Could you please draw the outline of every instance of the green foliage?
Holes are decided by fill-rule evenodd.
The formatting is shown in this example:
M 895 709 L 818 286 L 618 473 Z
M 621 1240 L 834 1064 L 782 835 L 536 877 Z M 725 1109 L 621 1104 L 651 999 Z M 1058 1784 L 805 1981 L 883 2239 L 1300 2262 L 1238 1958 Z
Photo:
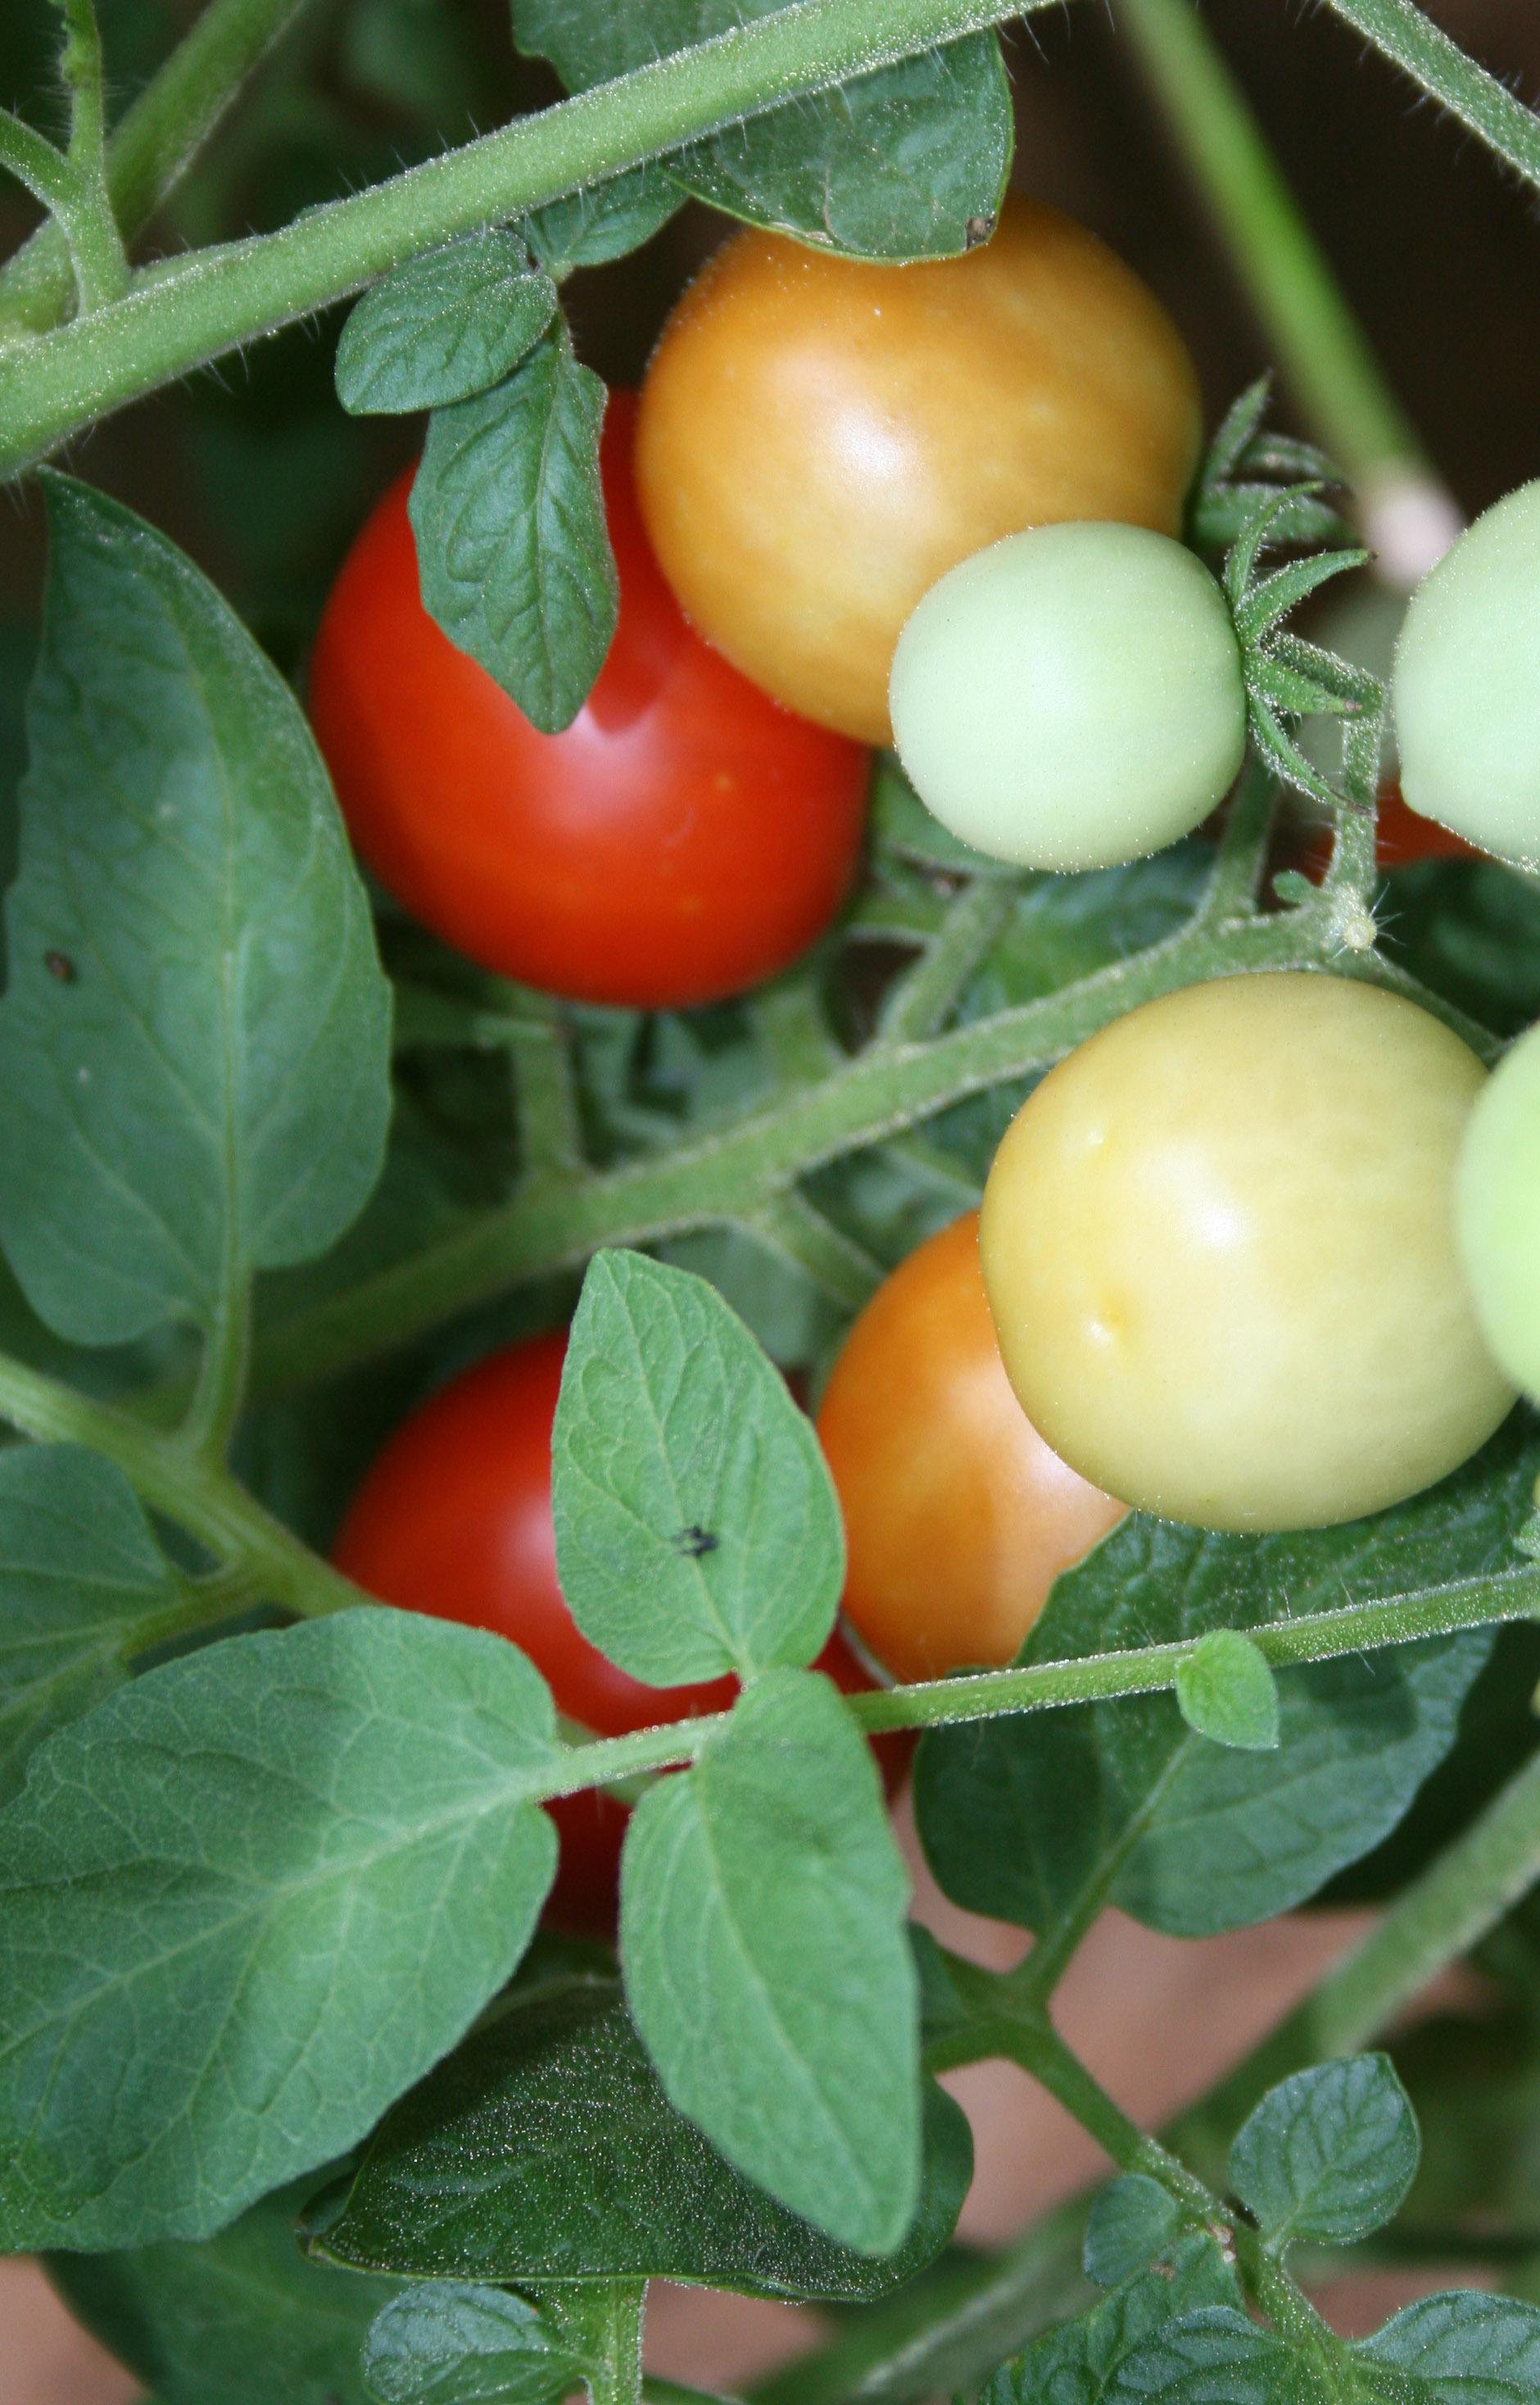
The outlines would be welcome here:
M 1391 873 L 1381 914 L 1386 952 L 1437 992 L 1503 1036 L 1515 1035 L 1540 1016 L 1540 892 L 1532 881 L 1490 860 L 1417 862 Z
M 551 276 L 530 266 L 525 244 L 517 235 L 493 229 L 441 250 L 428 253 L 391 272 L 357 303 L 345 325 L 336 354 L 336 388 L 345 407 L 355 414 L 408 413 L 455 403 L 481 393 L 508 376 L 549 326 L 558 304 Z
M 740 2175 L 668 2101 L 613 1980 L 562 1979 L 512 1998 L 384 2119 L 341 2209 L 311 2243 L 327 2260 L 467 2282 L 512 2281 L 523 2285 L 656 2276 L 762 2295 L 861 2301 L 883 2295 L 919 2272 L 949 2238 L 972 2172 L 967 2120 L 937 2087 L 925 2083 L 924 2179 L 918 2216 L 897 2255 L 878 2260 L 843 2248 Z
M 388 2302 L 369 2330 L 363 2356 L 363 2375 L 368 2393 L 382 2405 L 541 2405 L 559 2399 L 580 2384 L 583 2367 L 546 2315 L 530 2300 L 491 2287 L 425 2280 Z
M 99 1454 L 64 1444 L 0 1452 L 0 1802 L 19 1790 L 28 1758 L 52 1731 L 78 1718 L 124 1680 L 128 1656 L 144 1644 L 179 1591 L 123 1474 Z
M 21 790 L 22 871 L 7 902 L 11 980 L 0 1011 L 0 1235 L 30 1302 L 49 1325 L 79 1343 L 125 1341 L 173 1316 L 210 1324 L 254 1268 L 304 1260 L 331 1245 L 361 1207 L 379 1171 L 388 1111 L 389 992 L 375 959 L 369 912 L 318 752 L 293 697 L 210 584 L 171 543 L 122 507 L 67 479 L 48 480 L 52 551 L 43 644 L 28 709 L 31 764 Z
M 1312 2347 L 1294 2346 L 1232 2308 L 1215 2307 L 1172 2317 L 1118 2364 L 1106 2394 L 1121 2399 L 1163 2399 L 1163 2405 L 1194 2405 L 1222 2397 L 1227 2405 L 1373 2405 L 1390 2396 L 1411 2405 L 1516 2405 L 1540 2391 L 1540 2310 L 1471 2290 L 1427 2297 L 1401 2312 L 1372 2337 L 1350 2346 L 1333 2340 L 1323 2325 Z
M 812 1428 L 743 1325 L 702 1279 L 617 1250 L 594 1257 L 572 1326 L 553 1438 L 553 1502 L 558 1570 L 568 1604 L 584 1635 L 634 1676 L 659 1686 L 812 1661 L 833 1624 L 844 1572 L 839 1503 Z
M 558 284 L 577 269 L 605 264 L 629 253 L 657 233 L 684 203 L 679 188 L 657 162 L 649 162 L 593 185 L 534 212 L 522 222 L 522 233 L 542 268 Z
M 417 542 L 424 605 L 446 634 L 492 675 L 539 730 L 558 733 L 575 719 L 603 662 L 617 621 L 618 585 L 606 527 L 597 455 L 606 394 L 600 379 L 575 360 L 564 323 L 558 319 L 530 350 L 510 378 L 489 390 L 434 412 L 408 507 Z
M 1189 2314 L 1208 2313 L 1238 2314 L 1239 2292 L 1233 2271 L 1211 2237 L 1192 2234 L 1179 2240 L 1163 2264 L 1125 2282 L 1081 2317 L 1048 2333 L 996 2373 L 983 2389 L 980 2405 L 1093 2405 L 1131 2386 L 1124 2375 L 1130 2358 L 1138 2356 L 1164 2326 Z
M 1540 2389 L 1540 2310 L 1513 2300 L 1467 2290 L 1427 2297 L 1407 2307 L 1352 2351 L 1357 2362 L 1392 2376 L 1414 2399 L 1431 2405 L 1505 2405 L 1505 2400 L 1533 2399 Z
M 1043 1932 L 1079 1921 L 1102 1898 L 1172 1934 L 1198 1934 L 1260 1919 L 1300 1901 L 1388 1831 L 1453 1740 L 1458 1709 L 1491 1641 L 1479 1634 L 1280 1673 L 1279 1749 L 1254 1753 L 1207 1745 L 1186 1727 L 1172 1698 L 1154 1696 L 927 1735 L 916 1764 L 916 1803 L 928 1859 L 954 1901 Z M 1513 1537 L 1529 1513 L 1536 1463 L 1533 1430 L 1517 1418 L 1453 1478 L 1386 1513 L 1334 1529 L 1257 1537 L 1206 1534 L 1132 1515 L 1080 1566 L 1058 1581 L 1022 1658 L 1068 1659 L 1135 1643 L 1187 1638 L 1376 1596 L 1408 1594 L 1511 1565 Z
M 308 2262 L 296 2247 L 293 2224 L 305 2190 L 289 2187 L 271 2195 L 216 2237 L 201 2243 L 167 2243 L 108 2255 L 57 2254 L 48 2259 L 49 2276 L 78 2319 L 166 2405 L 364 2405 L 359 2354 L 372 2319 L 396 2291 L 392 2281 L 339 2277 Z
M 897 260 L 949 256 L 966 250 L 994 229 L 1010 166 L 1012 136 L 1009 87 L 996 36 L 982 33 L 858 78 L 833 91 L 802 97 L 745 120 L 672 156 L 667 169 L 682 188 L 732 215 L 842 255 Z M 515 31 L 521 49 L 548 57 L 570 90 L 579 91 L 771 12 L 784 0 L 666 0 L 642 10 L 630 0 L 514 0 Z
M 1277 1689 L 1270 1667 L 1254 1644 L 1234 1629 L 1217 1629 L 1203 1638 L 1177 1668 L 1175 1694 L 1180 1714 L 1192 1730 L 1218 1743 L 1248 1751 L 1273 1751 L 1279 1744 L 1279 1717 Z
M 516 1651 L 488 1634 L 367 1608 L 283 1632 L 234 1638 L 153 1671 L 51 1739 L 32 1760 L 26 1790 L 0 1817 L 0 1887 L 10 1963 L 0 2010 L 0 2228 L 4 2244 L 107 2247 L 210 2235 L 271 2186 L 323 2162 L 364 2135 L 384 2107 L 451 2045 L 518 1962 L 555 1869 L 555 1831 L 527 1797 L 553 1759 L 555 1721 L 544 1682 Z
M 1180 2209 L 1169 2191 L 1153 2178 L 1136 2173 L 1119 2177 L 1096 2194 L 1087 2223 L 1082 2259 L 1086 2276 L 1102 2288 L 1113 2288 L 1143 2271 L 1170 2245 L 1180 2225 Z
M 1231 2186 L 1260 2229 L 1270 2252 L 1280 2254 L 1295 2241 L 1340 2245 L 1367 2235 L 1392 2218 L 1406 2196 L 1418 2169 L 1420 2145 L 1417 2123 L 1409 2101 L 1387 2056 L 1367 2053 L 1302 2071 L 1270 2090 L 1248 2119 L 1232 2145 L 1229 2161 Z
M 903 1926 L 909 1883 L 888 1827 L 873 1760 L 830 1683 L 800 1672 L 765 1671 L 685 1775 L 658 1782 L 635 1811 L 623 1859 L 622 1949 L 629 2006 L 669 2095 L 739 2170 L 842 2243 L 872 2256 L 893 2253 L 914 2219 L 920 2192 L 920 2102 L 914 1975 Z

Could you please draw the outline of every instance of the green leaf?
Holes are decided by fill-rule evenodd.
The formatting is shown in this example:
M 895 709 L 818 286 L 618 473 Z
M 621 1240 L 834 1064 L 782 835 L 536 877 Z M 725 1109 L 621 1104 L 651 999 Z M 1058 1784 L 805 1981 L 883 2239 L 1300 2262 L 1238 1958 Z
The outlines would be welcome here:
M 1254 1643 L 1235 1630 L 1222 1629 L 1204 1637 L 1177 1668 L 1175 1694 L 1180 1715 L 1193 1730 L 1217 1743 L 1248 1751 L 1272 1751 L 1279 1744 L 1279 1717 L 1277 1689 L 1271 1668 Z
M 541 732 L 558 733 L 576 718 L 605 659 L 617 619 L 618 582 L 608 538 L 599 468 L 599 441 L 606 396 L 600 379 L 574 359 L 565 325 L 558 320 L 502 385 L 433 414 L 409 501 L 424 605 L 449 639 L 485 668 Z
M 994 228 L 1011 159 L 1010 90 L 995 35 L 981 34 L 748 119 L 676 155 L 667 163 L 684 187 L 728 213 L 846 255 L 898 260 L 961 253 Z M 785 0 L 654 0 L 643 9 L 632 0 L 514 0 L 515 35 L 520 48 L 547 57 L 570 91 L 580 91 L 784 7 Z
M 341 2213 L 314 2242 L 325 2258 L 360 2267 L 468 2281 L 538 2284 L 657 2277 L 754 2294 L 865 2302 L 902 2285 L 936 2256 L 950 2236 L 971 2176 L 972 2150 L 965 2117 L 934 2083 L 925 2082 L 924 2176 L 919 2214 L 898 2254 L 879 2261 L 841 2247 L 742 2178 L 668 2102 L 613 1980 L 570 1979 L 513 1998 L 389 2115 L 369 2148 Z
M 1096 2405 L 1117 2387 L 1123 2365 L 1172 2319 L 1206 2310 L 1238 2313 L 1240 2299 L 1233 2272 L 1211 2237 L 1194 2233 L 1180 2240 L 1162 2267 L 1127 2281 L 1080 2318 L 1048 2332 L 995 2374 L 983 2389 L 979 2405 Z
M 622 1867 L 622 1954 L 630 2009 L 669 2095 L 736 2167 L 799 2215 L 862 2254 L 885 2255 L 897 2248 L 916 2214 L 921 2178 L 916 1980 L 903 1929 L 909 1882 L 893 1842 L 871 1755 L 830 1683 L 804 1673 L 772 1669 L 750 1688 L 688 1773 L 658 1782 L 633 1814 Z
M 1010 88 L 996 35 L 980 33 L 742 121 L 680 151 L 669 165 L 685 190 L 731 216 L 790 234 L 807 245 L 846 257 L 897 261 L 954 256 L 977 246 L 994 232 L 1010 169 L 1012 142 Z
M 0 1236 L 31 1304 L 58 1332 L 82 1344 L 125 1341 L 176 1316 L 208 1324 L 250 1269 L 304 1260 L 329 1246 L 360 1211 L 379 1172 L 389 1112 L 389 992 L 374 953 L 371 919 L 318 753 L 293 696 L 211 585 L 166 539 L 116 502 L 65 478 L 46 478 L 52 545 L 43 647 L 28 706 L 31 766 L 22 789 L 22 872 L 7 901 L 11 984 L 0 1009 Z
M 545 2315 L 530 2300 L 496 2288 L 433 2280 L 414 2285 L 387 2303 L 367 2333 L 361 2363 L 365 2388 L 380 2405 L 540 2405 L 561 2398 L 582 2384 L 582 2365 Z
M 1087 2276 L 1103 2288 L 1112 2288 L 1144 2270 L 1169 2243 L 1180 2224 L 1180 2209 L 1168 2190 L 1154 2179 L 1139 2174 L 1126 2174 L 1112 2181 L 1094 2201 L 1086 2229 L 1082 2263 Z
M 1342 2245 L 1367 2235 L 1392 2218 L 1407 2194 L 1418 2169 L 1420 2144 L 1415 2115 L 1394 2069 L 1384 2054 L 1362 2054 L 1299 2072 L 1267 2092 L 1232 2145 L 1229 2159 L 1230 2185 L 1257 2223 L 1271 2251 L 1279 2252 L 1296 2241 Z
M 493 228 L 409 261 L 384 277 L 353 307 L 339 339 L 335 371 L 338 398 L 352 414 L 398 414 L 437 408 L 484 392 L 508 376 L 549 326 L 558 307 L 556 288 L 549 274 L 531 267 L 522 237 Z
M 842 1526 L 837 1498 L 812 1428 L 742 1322 L 702 1279 L 632 1253 L 603 1250 L 591 1261 L 572 1329 L 551 1445 L 558 1573 L 571 1610 L 584 1635 L 630 1675 L 660 1686 L 812 1661 L 831 1630 L 844 1577 Z
M 1127 2353 L 1114 2368 L 1104 2393 L 1118 2405 L 1147 2405 L 1156 2398 L 1165 2405 L 1333 2405 L 1321 2384 L 1312 2377 L 1314 2367 L 1272 2333 L 1254 2325 L 1238 2307 L 1217 2305 L 1172 2317 Z
M 105 2255 L 57 2254 L 47 2259 L 48 2274 L 78 2320 L 167 2405 L 364 2405 L 359 2352 L 372 2319 L 396 2290 L 392 2281 L 344 2277 L 307 2262 L 295 2244 L 293 2224 L 305 2190 L 290 2187 L 268 2197 L 217 2237 L 203 2243 L 165 2243 Z
M 550 204 L 524 219 L 521 230 L 530 248 L 551 278 L 559 283 L 577 269 L 608 263 L 637 249 L 661 229 L 684 204 L 678 186 L 657 162 L 650 162 Z
M 18 1791 L 28 1757 L 53 1731 L 81 1715 L 125 1679 L 127 1658 L 180 1593 L 123 1473 L 98 1454 L 77 1446 L 17 1446 L 0 1453 L 0 1802 Z
M 1172 1697 L 1155 1695 L 932 1733 L 922 1741 L 915 1771 L 916 1807 L 927 1856 L 948 1893 L 965 1906 L 1045 1933 L 1109 1899 L 1149 1924 L 1177 1934 L 1206 1934 L 1289 1909 L 1388 1833 L 1453 1740 L 1460 1706 L 1491 1645 L 1483 1632 L 1279 1672 L 1279 1747 L 1258 1754 L 1208 1745 L 1187 1728 Z M 1388 1512 L 1335 1529 L 1260 1536 L 1206 1534 L 1132 1514 L 1081 1565 L 1059 1579 L 1022 1658 L 1040 1662 L 1184 1638 L 1357 1601 L 1434 1590 L 1445 1582 L 1514 1568 L 1513 1536 L 1528 1517 L 1540 1454 L 1533 1423 L 1517 1414 L 1462 1471 Z
M 1509 2298 L 1466 2290 L 1424 2297 L 1397 2314 L 1378 2332 L 1350 2350 L 1355 2359 L 1415 2383 L 1434 2405 L 1505 2405 L 1506 2399 L 1530 2405 L 1540 2392 L 1540 2310 Z
M 1392 960 L 1500 1035 L 1516 1035 L 1540 1016 L 1540 891 L 1533 882 L 1491 861 L 1427 860 L 1392 870 L 1388 879 L 1382 948 Z
M 276 2182 L 298 2176 L 358 2142 L 386 2106 L 449 2047 L 517 1963 L 553 1876 L 557 1842 L 551 1821 L 529 1801 L 556 1753 L 553 1709 L 543 1681 L 519 1653 L 494 1636 L 408 1613 L 363 1608 L 282 1632 L 233 1638 L 150 1672 L 38 1751 L 22 1793 L 0 1817 L 0 1909 L 7 1935 L 7 1974 L 0 2004 L 0 2245 L 98 2248 L 209 2235 Z

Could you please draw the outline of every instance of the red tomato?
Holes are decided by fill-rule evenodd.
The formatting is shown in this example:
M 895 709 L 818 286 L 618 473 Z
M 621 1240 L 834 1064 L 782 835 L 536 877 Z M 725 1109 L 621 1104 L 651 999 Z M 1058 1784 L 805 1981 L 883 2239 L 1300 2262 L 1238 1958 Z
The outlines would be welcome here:
M 358 851 L 389 889 L 419 921 L 484 966 L 538 987 L 591 1001 L 654 1008 L 697 1004 L 746 989 L 784 968 L 817 937 L 842 902 L 859 860 L 869 768 L 865 748 L 784 710 L 692 633 L 656 564 L 643 528 L 630 474 L 635 396 L 613 397 L 600 446 L 604 488 L 622 594 L 617 632 L 600 679 L 574 724 L 559 736 L 539 734 L 485 670 L 450 642 L 423 610 L 406 505 L 410 475 L 389 490 L 355 542 L 327 604 L 310 672 L 310 714 Z
M 734 1679 L 659 1690 L 629 1677 L 586 1641 L 571 1617 L 558 1581 L 551 1504 L 550 1439 L 567 1340 L 559 1331 L 506 1349 L 463 1374 L 422 1406 L 389 1441 L 353 1498 L 332 1554 L 339 1569 L 382 1601 L 492 1630 L 516 1642 L 546 1678 L 559 1713 L 603 1737 L 729 1708 L 738 1689 Z M 629 1808 L 611 1796 L 589 1791 L 549 1805 L 561 1836 L 560 1863 L 547 1914 L 578 1934 L 614 1934 L 619 1859 Z M 847 1694 L 874 1684 L 837 1632 L 815 1665 Z M 883 1739 L 878 1754 L 894 1786 L 908 1757 L 907 1745 Z

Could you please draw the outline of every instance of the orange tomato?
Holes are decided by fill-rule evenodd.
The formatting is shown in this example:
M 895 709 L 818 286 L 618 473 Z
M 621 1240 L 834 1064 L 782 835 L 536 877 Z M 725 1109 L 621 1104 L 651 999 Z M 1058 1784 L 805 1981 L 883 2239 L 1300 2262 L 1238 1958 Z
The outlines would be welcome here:
M 698 629 L 755 682 L 805 717 L 867 741 L 888 742 L 887 681 L 898 632 L 922 597 L 952 566 L 1006 534 L 1045 522 L 1113 518 L 1176 534 L 1201 443 L 1200 398 L 1193 361 L 1164 311 L 1130 270 L 1086 230 L 1042 204 L 1015 197 L 988 246 L 952 260 L 886 267 L 828 258 L 757 230 L 741 232 L 712 259 L 669 318 L 644 383 L 638 428 L 637 479 L 643 516 L 663 570 Z
M 1125 1508 L 1081 1477 L 1052 1452 L 1016 1401 L 1000 1357 L 979 1265 L 979 1215 L 972 1212 L 924 1244 L 889 1277 L 855 1323 L 826 1391 L 816 1423 L 845 1518 L 849 1565 L 843 1608 L 848 1621 L 882 1663 L 901 1681 L 931 1680 L 961 1667 L 1010 1662 L 1044 1605 L 1052 1581 L 1119 1521 Z

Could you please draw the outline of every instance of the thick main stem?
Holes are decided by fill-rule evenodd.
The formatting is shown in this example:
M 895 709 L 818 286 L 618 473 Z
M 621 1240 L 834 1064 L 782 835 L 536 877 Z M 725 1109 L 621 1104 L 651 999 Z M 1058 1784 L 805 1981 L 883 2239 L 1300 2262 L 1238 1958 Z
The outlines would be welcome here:
M 211 248 L 147 276 L 115 307 L 53 331 L 16 351 L 0 423 L 0 474 L 13 474 L 97 417 L 247 342 L 344 297 L 407 258 L 488 224 L 505 221 L 781 101 L 834 85 L 1023 11 L 996 0 L 797 0 L 798 4 L 637 70 L 343 201 L 309 212 L 276 234 Z

